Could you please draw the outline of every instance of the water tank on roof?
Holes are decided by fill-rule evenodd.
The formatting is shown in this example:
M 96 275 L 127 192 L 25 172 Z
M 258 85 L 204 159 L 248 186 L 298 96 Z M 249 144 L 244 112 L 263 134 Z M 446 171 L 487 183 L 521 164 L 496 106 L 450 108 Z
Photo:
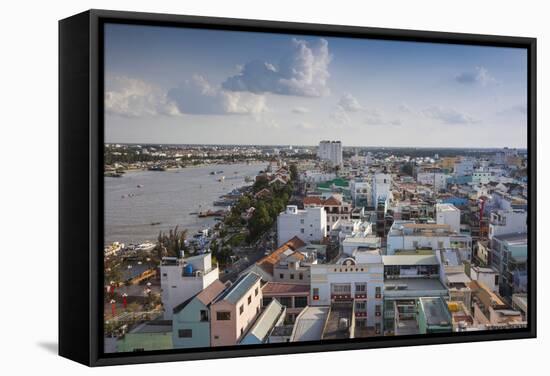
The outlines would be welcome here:
M 186 264 L 184 267 L 184 274 L 187 275 L 192 275 L 193 273 L 193 265 L 191 264 Z

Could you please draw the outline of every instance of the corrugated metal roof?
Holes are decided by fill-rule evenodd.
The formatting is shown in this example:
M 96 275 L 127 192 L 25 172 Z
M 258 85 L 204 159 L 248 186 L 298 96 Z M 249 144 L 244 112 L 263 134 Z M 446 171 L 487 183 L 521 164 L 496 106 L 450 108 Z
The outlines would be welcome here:
M 274 299 L 264 310 L 256 321 L 255 323 L 241 342 L 241 344 L 253 343 L 260 342 L 264 342 L 265 339 L 269 334 L 271 330 L 276 324 L 280 317 L 284 309 L 284 308 L 278 301 Z
M 237 280 L 226 292 L 219 296 L 219 297 L 216 301 L 224 300 L 234 304 L 238 302 L 261 278 L 259 275 L 253 272 L 250 272 Z

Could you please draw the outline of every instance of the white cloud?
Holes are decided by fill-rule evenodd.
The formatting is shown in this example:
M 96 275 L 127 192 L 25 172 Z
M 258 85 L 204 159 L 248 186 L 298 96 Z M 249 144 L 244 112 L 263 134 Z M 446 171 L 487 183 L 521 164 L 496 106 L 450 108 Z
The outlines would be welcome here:
M 292 110 L 293 113 L 298 114 L 303 114 L 308 113 L 311 111 L 307 108 L 303 107 L 294 107 Z
M 340 106 L 337 106 L 336 110 L 331 113 L 329 115 L 332 120 L 336 123 L 340 124 L 345 125 L 349 124 L 351 120 L 350 117 L 347 112 L 343 110 Z
M 421 112 L 425 116 L 440 121 L 446 124 L 473 124 L 479 122 L 478 120 L 468 114 L 464 113 L 452 108 L 445 108 L 438 106 L 434 106 L 425 109 Z
M 325 39 L 321 39 L 316 47 L 310 47 L 306 41 L 293 38 L 292 43 L 292 51 L 281 59 L 277 65 L 257 60 L 251 61 L 245 64 L 239 74 L 228 78 L 222 85 L 224 89 L 236 92 L 246 91 L 258 94 L 265 93 L 272 93 L 282 95 L 290 95 L 310 97 L 318 97 L 330 94 L 327 82 L 330 75 L 328 69 L 331 58 L 328 47 L 328 43 Z
M 359 103 L 356 98 L 351 95 L 352 94 L 347 93 L 342 96 L 339 101 L 338 104 L 344 111 L 349 112 L 355 112 L 359 111 L 363 108 L 362 107 Z
M 463 72 L 455 77 L 456 81 L 462 84 L 479 84 L 485 86 L 496 81 L 494 77 L 492 77 L 487 69 L 483 67 L 476 67 L 475 70 Z
M 111 76 L 106 78 L 106 86 L 104 102 L 106 112 L 112 114 L 127 117 L 134 117 L 164 115 L 173 116 L 180 114 L 174 103 L 170 101 L 162 90 L 141 80 L 122 76 Z
M 247 93 L 232 92 L 223 90 L 218 87 L 213 86 L 203 77 L 195 74 L 191 79 L 186 81 L 178 87 L 170 89 L 167 95 L 170 100 L 174 102 L 181 113 L 192 114 L 214 115 L 231 114 L 259 114 L 267 110 L 266 101 L 264 96 Z

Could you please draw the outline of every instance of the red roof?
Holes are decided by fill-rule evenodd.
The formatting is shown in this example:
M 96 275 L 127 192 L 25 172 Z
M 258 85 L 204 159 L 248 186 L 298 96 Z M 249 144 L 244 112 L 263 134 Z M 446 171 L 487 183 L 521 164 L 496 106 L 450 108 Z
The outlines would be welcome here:
M 225 284 L 218 280 L 216 280 L 213 282 L 196 296 L 203 304 L 207 305 L 211 303 L 225 288 Z
M 270 274 L 273 274 L 273 270 L 274 266 L 279 260 L 282 254 L 286 251 L 290 249 L 294 251 L 306 245 L 301 239 L 295 236 L 280 247 L 274 251 L 269 255 L 259 260 L 256 264 Z
M 308 196 L 303 199 L 303 204 L 306 205 L 328 206 L 338 206 L 342 205 L 342 202 L 336 198 L 337 197 L 332 196 L 325 200 L 324 201 L 321 197 L 315 196 Z
M 286 295 L 299 294 L 309 294 L 309 285 L 307 284 L 288 283 L 276 282 L 268 282 L 262 289 L 262 294 L 267 295 L 275 295 L 282 294 Z
M 303 204 L 306 205 L 317 205 L 321 206 L 323 204 L 323 200 L 320 197 L 316 196 L 308 196 L 303 199 Z

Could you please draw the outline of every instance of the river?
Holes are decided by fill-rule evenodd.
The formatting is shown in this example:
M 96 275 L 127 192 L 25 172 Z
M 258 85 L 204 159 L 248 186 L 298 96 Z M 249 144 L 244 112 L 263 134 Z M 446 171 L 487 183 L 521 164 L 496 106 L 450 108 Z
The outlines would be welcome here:
M 149 241 L 155 241 L 160 230 L 167 231 L 177 225 L 193 234 L 198 230 L 215 223 L 214 218 L 199 218 L 191 213 L 215 208 L 212 201 L 236 188 L 252 184 L 244 182 L 246 176 L 255 177 L 267 164 L 248 164 L 215 165 L 200 167 L 194 167 L 165 171 L 142 171 L 128 172 L 119 178 L 105 177 L 105 209 L 104 213 L 105 233 L 104 243 L 109 244 L 116 241 L 128 244 Z M 220 174 L 210 175 L 212 171 L 224 171 Z M 218 181 L 221 176 L 226 176 L 223 182 Z

